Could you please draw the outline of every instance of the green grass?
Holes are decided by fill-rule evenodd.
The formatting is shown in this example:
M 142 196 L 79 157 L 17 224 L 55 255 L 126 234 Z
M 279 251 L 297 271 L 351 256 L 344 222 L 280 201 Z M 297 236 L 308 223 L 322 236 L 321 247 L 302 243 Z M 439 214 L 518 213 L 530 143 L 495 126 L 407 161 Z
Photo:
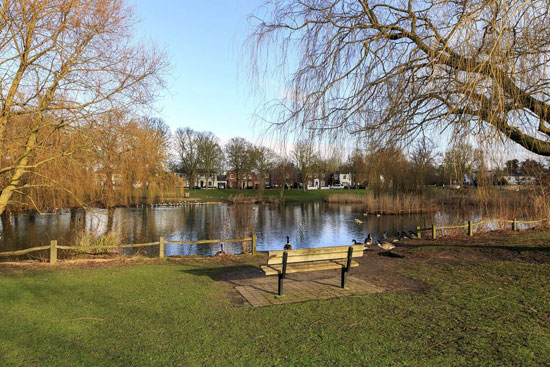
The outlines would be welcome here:
M 365 195 L 365 190 L 308 190 L 304 191 L 296 189 L 291 189 L 283 191 L 283 197 L 285 202 L 302 202 L 321 201 L 328 195 L 338 193 L 344 193 L 360 195 Z M 232 196 L 241 195 L 251 197 L 258 197 L 258 190 L 248 190 L 227 189 L 223 190 L 185 190 L 190 193 L 190 197 L 199 199 L 204 202 L 219 202 L 226 201 Z M 279 199 L 281 190 L 276 189 L 264 190 L 263 199 Z
M 133 265 L 49 270 L 3 271 L 0 275 L 0 366 L 317 366 L 321 365 L 420 366 L 550 366 L 550 265 L 507 262 L 430 263 L 402 261 L 399 269 L 404 274 L 428 284 L 427 292 L 390 292 L 374 295 L 256 308 L 235 306 L 229 299 L 225 285 L 212 279 L 223 272 L 257 264 L 258 260 L 243 256 L 224 266 L 216 259 L 166 261 L 152 260 Z

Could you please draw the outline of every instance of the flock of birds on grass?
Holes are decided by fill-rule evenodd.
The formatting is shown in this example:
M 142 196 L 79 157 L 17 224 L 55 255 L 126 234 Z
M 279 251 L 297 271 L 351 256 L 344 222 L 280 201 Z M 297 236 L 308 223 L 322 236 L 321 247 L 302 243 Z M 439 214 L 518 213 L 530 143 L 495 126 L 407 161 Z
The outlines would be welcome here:
M 370 233 L 368 235 L 365 239 L 363 243 L 367 249 L 371 246 L 375 244 L 382 249 L 389 252 L 395 248 L 395 243 L 402 241 L 400 240 L 415 238 L 413 231 L 409 232 L 403 231 L 397 233 L 396 237 L 390 239 L 385 231 L 382 235 L 382 238 L 378 239 L 374 239 Z M 354 238 L 352 241 L 353 245 L 360 244 Z
M 375 244 L 379 247 L 387 252 L 391 252 L 395 247 L 395 243 L 402 241 L 400 240 L 416 238 L 414 232 L 410 231 L 408 232 L 402 231 L 398 232 L 395 238 L 389 238 L 386 232 L 383 233 L 381 239 L 374 239 L 370 232 L 362 244 L 366 246 L 365 247 L 367 250 L 370 246 Z M 292 245 L 290 244 L 290 240 L 289 236 L 286 236 L 286 243 L 283 248 L 285 250 L 292 250 Z M 353 245 L 361 244 L 354 239 L 352 241 Z

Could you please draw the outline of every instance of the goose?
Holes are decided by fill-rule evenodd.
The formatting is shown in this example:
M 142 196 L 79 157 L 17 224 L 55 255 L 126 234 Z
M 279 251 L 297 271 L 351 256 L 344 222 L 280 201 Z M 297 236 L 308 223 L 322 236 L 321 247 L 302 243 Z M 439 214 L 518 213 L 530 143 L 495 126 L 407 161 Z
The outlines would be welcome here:
M 286 241 L 287 241 L 283 248 L 285 250 L 291 250 L 292 248 L 292 247 L 289 241 L 289 236 L 286 236 Z
M 399 231 L 396 236 L 397 237 L 392 239 L 391 241 L 394 243 L 396 243 L 402 240 L 403 238 L 402 233 Z
M 217 256 L 221 256 L 225 255 L 225 253 L 223 247 L 223 243 L 221 243 L 220 246 L 221 249 L 214 255 Z
M 377 245 L 381 248 L 385 250 L 386 251 L 390 252 L 391 250 L 395 248 L 395 245 L 390 242 L 389 242 L 386 240 L 381 240 L 383 241 L 379 241 Z
M 362 224 L 363 222 L 363 221 L 357 218 L 356 217 L 355 222 L 358 224 Z
M 372 235 L 369 233 L 367 237 L 364 242 L 365 245 L 368 246 L 372 245 L 373 241 Z
M 388 238 L 387 232 L 383 232 L 382 237 L 383 240 L 387 242 L 398 242 L 397 238 Z

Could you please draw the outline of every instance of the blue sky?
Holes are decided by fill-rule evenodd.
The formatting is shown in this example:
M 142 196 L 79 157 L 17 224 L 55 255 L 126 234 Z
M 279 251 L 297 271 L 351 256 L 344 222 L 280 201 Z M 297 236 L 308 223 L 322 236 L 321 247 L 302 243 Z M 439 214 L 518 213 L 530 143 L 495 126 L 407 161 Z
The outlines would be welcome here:
M 261 142 L 266 143 L 261 134 L 265 126 L 253 125 L 253 118 L 255 107 L 251 86 L 247 75 L 248 67 L 239 64 L 249 60 L 243 45 L 250 30 L 247 17 L 263 4 L 264 0 L 129 0 L 135 7 L 136 15 L 141 21 L 137 26 L 139 36 L 153 41 L 168 52 L 172 69 L 167 78 L 167 89 L 155 106 L 161 111 L 157 114 L 167 122 L 173 131 L 180 127 L 190 127 L 196 130 L 205 130 L 214 132 L 224 143 L 232 137 L 241 136 L 255 143 Z M 279 84 L 270 78 L 267 90 L 274 96 L 280 95 Z M 512 144 L 512 155 L 522 154 L 528 155 L 524 149 Z M 440 149 L 445 147 L 445 143 L 440 141 Z M 258 98 L 256 102 L 261 103 L 266 102 Z
M 135 7 L 136 15 L 142 22 L 137 26 L 141 36 L 154 41 L 161 47 L 165 48 L 170 56 L 171 72 L 167 79 L 168 89 L 157 103 L 159 114 L 174 130 L 179 127 L 190 127 L 196 130 L 207 130 L 213 132 L 224 141 L 236 136 L 242 136 L 252 141 L 256 141 L 260 129 L 253 129 L 253 121 L 254 105 L 245 69 L 239 67 L 239 62 L 243 60 L 243 45 L 248 32 L 247 17 L 261 4 L 261 0 L 214 0 L 210 1 L 174 0 L 132 0 Z

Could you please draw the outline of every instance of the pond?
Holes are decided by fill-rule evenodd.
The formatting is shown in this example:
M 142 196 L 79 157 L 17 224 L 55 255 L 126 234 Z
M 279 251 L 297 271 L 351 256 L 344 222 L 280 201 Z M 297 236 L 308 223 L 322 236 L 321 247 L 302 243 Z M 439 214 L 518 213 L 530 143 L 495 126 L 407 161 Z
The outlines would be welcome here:
M 189 241 L 211 239 L 248 237 L 252 231 L 258 235 L 257 251 L 282 249 L 288 235 L 293 248 L 300 248 L 347 245 L 354 239 L 361 243 L 371 232 L 376 239 L 384 232 L 394 236 L 399 230 L 415 231 L 417 225 L 427 227 L 431 225 L 460 224 L 470 219 L 479 220 L 479 216 L 474 212 L 448 210 L 422 215 L 378 216 L 374 215 L 364 216 L 361 205 L 345 204 L 332 204 L 321 202 L 291 204 L 230 205 L 226 204 L 201 205 L 119 208 L 109 210 L 97 209 L 90 211 L 79 209 L 65 210 L 53 215 L 25 214 L 3 218 L 0 228 L 0 252 L 17 250 L 46 245 L 54 238 L 61 245 L 78 245 L 84 237 L 96 236 L 112 233 L 121 238 L 123 243 L 140 243 L 158 241 L 161 235 L 168 241 L 184 240 Z M 220 250 L 220 244 L 210 245 L 166 245 L 166 255 L 212 255 Z M 229 253 L 238 253 L 242 251 L 240 245 L 225 245 L 224 250 Z M 147 249 L 149 255 L 154 255 L 157 247 Z

